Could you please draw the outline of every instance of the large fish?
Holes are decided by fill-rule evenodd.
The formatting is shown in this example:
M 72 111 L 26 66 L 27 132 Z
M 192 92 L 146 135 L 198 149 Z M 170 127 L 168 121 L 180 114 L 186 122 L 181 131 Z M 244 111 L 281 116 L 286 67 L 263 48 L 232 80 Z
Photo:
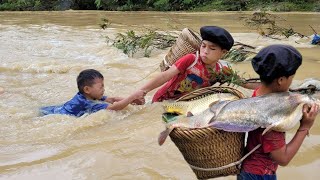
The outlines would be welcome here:
M 246 132 L 254 130 L 260 127 L 262 128 L 266 128 L 265 132 L 271 129 L 277 131 L 284 132 L 291 129 L 301 120 L 303 113 L 302 114 L 303 105 L 316 103 L 320 106 L 320 101 L 307 95 L 285 92 L 281 93 L 272 93 L 267 95 L 242 99 L 234 101 L 223 101 L 213 105 L 207 109 L 200 115 L 190 117 L 190 121 L 196 121 L 203 118 L 207 121 L 209 118 L 209 126 L 210 126 L 227 131 L 238 132 Z
M 217 93 L 215 94 L 211 94 L 200 96 L 192 100 L 188 101 L 181 101 L 175 102 L 165 101 L 162 105 L 166 113 L 171 113 L 181 115 L 185 115 L 187 116 L 188 114 L 197 115 L 201 113 L 211 105 L 211 104 L 221 100 L 235 100 L 240 98 L 230 93 Z
M 183 117 L 201 115 L 204 110 L 208 109 L 211 105 L 220 101 L 229 101 L 236 100 L 244 96 L 241 92 L 233 88 L 229 87 L 209 87 L 197 90 L 186 96 L 183 97 L 190 101 L 179 101 L 180 99 L 174 102 L 170 101 L 163 102 L 163 107 L 165 111 L 162 116 L 162 117 L 166 124 L 166 130 L 161 133 L 158 140 L 160 145 L 164 142 L 166 138 L 175 127 L 186 128 L 199 128 L 208 126 L 210 119 L 195 119 L 195 121 L 191 121 L 187 118 Z M 198 94 L 205 93 L 202 95 Z M 196 98 L 189 98 L 194 97 Z
M 178 124 L 170 126 L 178 127 L 193 128 L 189 125 L 198 122 L 203 122 L 202 127 L 210 126 L 215 128 L 233 132 L 246 132 L 254 130 L 260 127 L 266 128 L 264 133 L 271 129 L 274 130 L 284 132 L 293 128 L 301 119 L 303 114 L 302 109 L 304 104 L 309 104 L 316 103 L 320 106 L 320 101 L 311 97 L 311 96 L 286 92 L 281 93 L 274 93 L 262 96 L 246 98 L 232 101 L 221 101 L 204 110 L 200 114 L 189 117 L 181 116 L 175 117 Z M 164 132 L 160 134 L 160 140 L 162 140 L 166 134 Z

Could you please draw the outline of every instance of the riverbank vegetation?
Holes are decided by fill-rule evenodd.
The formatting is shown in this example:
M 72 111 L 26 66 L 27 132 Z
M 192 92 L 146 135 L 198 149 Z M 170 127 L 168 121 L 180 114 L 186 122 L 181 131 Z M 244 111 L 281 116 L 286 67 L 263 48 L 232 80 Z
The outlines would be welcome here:
M 70 9 L 77 10 L 97 10 L 120 11 L 254 11 L 258 10 L 267 11 L 307 11 L 320 12 L 320 0 L 0 0 L 0 10 L 17 11 L 61 10 L 66 10 Z

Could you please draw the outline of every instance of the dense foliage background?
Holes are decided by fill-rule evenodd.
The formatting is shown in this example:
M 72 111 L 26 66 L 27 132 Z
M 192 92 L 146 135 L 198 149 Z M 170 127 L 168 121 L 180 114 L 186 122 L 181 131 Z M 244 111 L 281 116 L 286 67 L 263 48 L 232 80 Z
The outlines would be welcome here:
M 22 11 L 27 10 L 66 10 L 70 9 L 79 10 L 99 10 L 122 11 L 137 11 L 142 10 L 147 11 L 149 10 L 158 11 L 227 11 L 263 10 L 280 11 L 313 11 L 320 12 L 320 0 L 0 0 L 0 10 L 18 10 Z

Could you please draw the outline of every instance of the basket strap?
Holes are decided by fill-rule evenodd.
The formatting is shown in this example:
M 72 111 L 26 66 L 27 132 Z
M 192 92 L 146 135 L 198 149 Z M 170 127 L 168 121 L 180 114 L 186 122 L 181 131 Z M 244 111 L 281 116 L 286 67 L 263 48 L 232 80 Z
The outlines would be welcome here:
M 196 51 L 196 54 L 194 62 L 187 68 L 187 70 L 191 69 L 198 61 L 199 53 L 199 51 Z
M 213 168 L 202 168 L 195 166 L 194 166 L 190 164 L 188 165 L 193 169 L 203 171 L 216 171 L 225 169 L 233 166 L 240 165 L 242 161 L 255 151 L 257 149 L 262 145 L 260 144 L 259 144 L 248 153 L 238 161 L 231 163 L 230 164 L 219 167 Z
M 199 51 L 196 51 L 196 56 L 194 62 L 186 69 L 190 69 L 197 63 L 199 55 Z M 169 68 L 173 65 L 171 65 L 167 62 L 165 56 L 163 59 L 163 62 L 166 68 L 167 67 Z
M 165 56 L 163 59 L 163 64 L 164 62 L 165 67 L 169 67 L 170 69 L 171 66 L 166 60 Z

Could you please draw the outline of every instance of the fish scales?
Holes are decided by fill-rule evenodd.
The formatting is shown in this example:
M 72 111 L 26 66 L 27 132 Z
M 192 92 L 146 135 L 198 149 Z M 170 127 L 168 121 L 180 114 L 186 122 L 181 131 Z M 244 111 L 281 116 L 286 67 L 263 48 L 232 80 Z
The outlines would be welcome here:
M 161 133 L 159 137 L 159 144 L 162 144 L 173 129 L 178 127 L 181 128 L 190 128 L 188 129 L 196 128 L 211 127 L 233 132 L 248 132 L 256 129 L 260 127 L 266 129 L 264 133 L 270 129 L 282 132 L 292 129 L 301 119 L 303 115 L 302 110 L 304 105 L 315 103 L 320 106 L 320 100 L 304 94 L 298 94 L 287 92 L 281 93 L 273 93 L 262 96 L 252 97 L 242 99 L 230 100 L 222 99 L 222 101 L 216 101 L 208 100 L 207 104 L 212 104 L 210 107 L 206 106 L 200 106 L 195 115 L 188 117 L 185 114 L 189 109 L 185 107 L 184 114 L 178 115 L 173 120 L 166 124 L 166 130 Z M 218 102 L 213 104 L 212 102 Z M 195 103 L 193 106 L 197 106 Z
M 204 112 L 204 111 L 209 108 L 212 103 L 220 101 L 229 100 L 235 100 L 240 98 L 236 95 L 231 93 L 211 93 L 213 94 L 208 94 L 189 101 L 183 101 L 173 102 L 167 101 L 163 102 L 163 106 L 165 113 L 161 116 L 166 123 L 166 130 L 160 133 L 158 140 L 159 145 L 162 145 L 167 137 L 173 129 L 177 127 L 184 128 L 197 128 L 206 127 L 211 119 L 211 114 L 210 112 L 206 118 Z M 195 116 L 201 116 L 204 118 L 199 118 L 193 119 L 187 118 L 188 112 Z M 176 116 L 172 114 L 177 114 Z
M 216 102 L 222 100 L 234 100 L 239 99 L 238 97 L 230 93 L 215 93 L 217 94 L 212 94 L 199 97 L 195 99 L 193 99 L 189 101 L 169 102 L 169 101 L 164 102 L 163 106 L 166 113 L 176 113 L 180 115 L 184 115 L 187 116 L 188 112 L 194 114 L 192 115 L 197 115 L 201 113 L 206 109 L 214 102 Z
M 212 126 L 216 128 L 234 132 L 245 132 L 253 130 L 260 127 L 265 128 L 271 129 L 284 132 L 291 129 L 299 122 L 302 117 L 302 109 L 304 104 L 316 103 L 320 105 L 319 100 L 314 99 L 309 96 L 300 94 L 295 94 L 286 92 L 284 93 L 274 93 L 262 96 L 255 97 L 225 102 L 221 102 L 214 105 L 209 108 L 207 113 L 211 113 L 211 118 L 209 122 Z M 193 116 L 193 121 L 202 118 L 198 116 Z

